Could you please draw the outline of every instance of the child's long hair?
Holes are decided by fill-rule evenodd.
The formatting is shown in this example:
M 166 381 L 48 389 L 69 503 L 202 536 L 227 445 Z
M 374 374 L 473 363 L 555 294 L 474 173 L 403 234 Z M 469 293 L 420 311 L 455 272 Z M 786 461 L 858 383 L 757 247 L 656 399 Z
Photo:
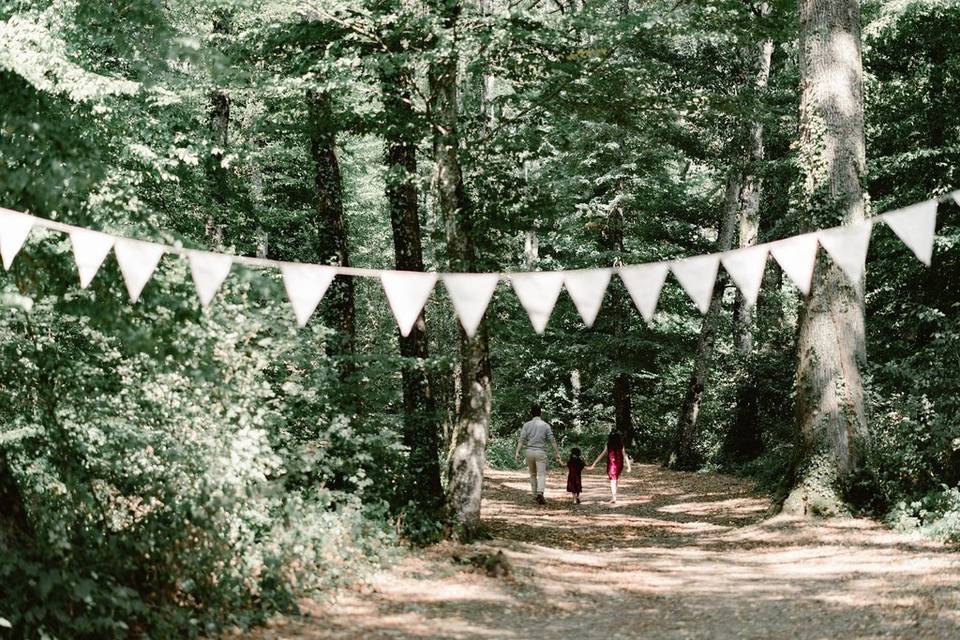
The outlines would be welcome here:
M 581 460 L 581 451 L 577 446 L 571 449 L 570 461 L 577 460 Z
M 624 448 L 621 436 L 618 432 L 614 430 L 609 434 L 607 442 L 607 447 L 608 451 L 622 452 Z

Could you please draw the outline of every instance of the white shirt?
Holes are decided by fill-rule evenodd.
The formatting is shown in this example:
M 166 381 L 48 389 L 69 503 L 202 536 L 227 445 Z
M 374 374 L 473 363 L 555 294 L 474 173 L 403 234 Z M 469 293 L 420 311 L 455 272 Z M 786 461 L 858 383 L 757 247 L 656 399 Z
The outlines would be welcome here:
M 520 437 L 521 442 L 529 449 L 546 451 L 547 441 L 551 442 L 556 449 L 557 445 L 552 431 L 550 425 L 544 421 L 539 417 L 535 417 L 522 425 Z

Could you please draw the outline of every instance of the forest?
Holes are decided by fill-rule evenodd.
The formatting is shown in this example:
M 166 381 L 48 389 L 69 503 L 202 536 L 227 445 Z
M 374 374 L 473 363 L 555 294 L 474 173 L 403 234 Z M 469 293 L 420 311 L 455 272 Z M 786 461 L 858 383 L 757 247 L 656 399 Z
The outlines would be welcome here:
M 649 548 L 675 549 L 675 567 L 696 567 L 694 523 L 723 539 L 715 553 L 742 553 L 730 535 L 778 534 L 813 551 L 856 524 L 863 536 L 902 536 L 897 552 L 960 572 L 960 410 L 960 153 L 960 0 L 0 0 L 0 208 L 39 220 L 20 237 L 0 222 L 0 638 L 176 638 L 248 634 L 252 637 L 532 637 L 535 627 L 497 627 L 487 612 L 458 613 L 476 625 L 456 632 L 445 609 L 430 610 L 428 631 L 344 618 L 344 635 L 264 635 L 277 620 L 323 619 L 323 597 L 386 598 L 377 574 L 416 561 L 471 576 L 464 588 L 504 589 L 522 605 L 531 584 L 551 594 L 536 566 L 565 559 L 543 548 L 601 554 L 625 544 L 639 563 L 652 562 Z M 725 259 L 698 301 L 673 271 L 645 309 L 627 280 L 628 268 L 743 250 L 835 227 L 868 230 L 864 269 L 844 262 L 853 244 L 814 242 L 806 288 L 773 252 L 749 296 Z M 584 472 L 584 505 L 568 502 L 560 475 L 549 475 L 545 508 L 531 502 L 517 438 L 537 403 L 559 444 L 560 467 L 549 448 L 550 473 L 564 473 L 573 446 L 590 462 L 616 432 L 636 470 L 625 475 L 622 504 L 606 504 L 606 476 Z M 390 296 L 389 274 L 493 274 L 489 305 L 469 328 L 449 279 L 397 324 L 410 297 Z M 958 637 L 960 581 L 930 591 L 915 635 L 889 616 L 908 615 L 907 605 L 875 603 L 864 619 L 896 637 Z M 164 245 L 134 295 L 119 247 L 78 282 L 79 242 L 69 227 Z M 592 320 L 569 278 L 539 317 L 521 297 L 521 273 L 588 273 L 605 269 Z M 306 263 L 337 268 L 314 313 L 291 310 L 289 279 L 266 264 Z M 929 261 L 890 224 L 864 222 L 926 201 L 937 222 Z M 655 626 L 651 612 L 632 629 L 663 638 L 806 637 L 779 626 L 743 636 L 691 614 L 691 635 Z M 204 300 L 196 255 L 236 257 Z M 655 566 L 636 564 L 629 598 L 653 597 Z M 608 606 L 632 606 L 613 592 Z

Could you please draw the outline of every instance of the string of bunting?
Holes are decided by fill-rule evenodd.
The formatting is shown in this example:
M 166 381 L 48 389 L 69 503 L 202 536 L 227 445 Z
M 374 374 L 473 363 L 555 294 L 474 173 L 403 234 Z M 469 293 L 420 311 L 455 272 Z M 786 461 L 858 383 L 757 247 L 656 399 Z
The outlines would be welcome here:
M 594 269 L 501 273 L 447 273 L 386 270 L 286 262 L 191 249 L 122 237 L 0 208 L 0 256 L 7 271 L 35 226 L 68 234 L 82 288 L 88 287 L 112 249 L 132 303 L 136 303 L 163 256 L 170 253 L 187 259 L 199 300 L 204 307 L 210 304 L 235 263 L 254 268 L 279 268 L 296 323 L 305 326 L 336 276 L 357 276 L 378 278 L 402 335 L 408 335 L 438 281 L 442 281 L 465 332 L 473 337 L 499 282 L 507 278 L 537 333 L 543 333 L 562 289 L 566 289 L 586 326 L 594 324 L 612 275 L 618 274 L 646 323 L 652 322 L 667 275 L 671 273 L 701 313 L 707 312 L 721 265 L 751 306 L 757 299 L 768 257 L 772 256 L 803 296 L 809 294 L 818 250 L 821 246 L 848 277 L 857 282 L 863 275 L 873 225 L 879 220 L 886 224 L 925 265 L 929 266 L 933 251 L 938 203 L 951 197 L 960 205 L 960 190 L 941 198 L 929 200 L 849 225 L 815 231 L 755 246 L 662 262 Z

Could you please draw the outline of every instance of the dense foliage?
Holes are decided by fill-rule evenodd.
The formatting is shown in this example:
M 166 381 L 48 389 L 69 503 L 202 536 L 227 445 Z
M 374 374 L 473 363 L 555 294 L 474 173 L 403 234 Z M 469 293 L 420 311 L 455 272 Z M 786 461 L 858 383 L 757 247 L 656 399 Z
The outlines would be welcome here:
M 200 309 L 184 262 L 167 256 L 137 305 L 129 305 L 116 264 L 109 260 L 88 289 L 79 290 L 67 238 L 35 231 L 0 285 L 0 623 L 20 637 L 182 637 L 255 622 L 274 611 L 294 608 L 298 595 L 355 578 L 393 554 L 398 536 L 423 543 L 443 535 L 445 524 L 411 510 L 402 487 L 419 479 L 401 439 L 403 406 L 396 329 L 378 282 L 357 278 L 355 352 L 337 352 L 338 330 L 320 314 L 297 331 L 276 273 L 235 269 L 211 308 Z M 426 77 L 444 28 L 437 3 L 382 0 L 321 2 L 0 0 L 0 206 L 122 234 L 286 260 L 318 262 L 316 140 L 335 134 L 352 264 L 390 269 L 393 248 L 384 192 L 393 179 L 382 162 L 384 137 L 399 127 L 416 142 L 425 267 L 440 270 L 447 264 L 444 225 L 433 198 L 432 119 Z M 477 254 L 483 270 L 555 269 L 646 262 L 712 251 L 717 240 L 728 168 L 742 161 L 742 127 L 763 122 L 765 158 L 747 167 L 763 180 L 760 241 L 797 234 L 797 17 L 793 2 L 702 1 L 464 3 L 460 29 L 461 143 L 465 187 L 477 210 Z M 869 469 L 848 490 L 856 507 L 955 541 L 960 537 L 960 383 L 952 373 L 960 355 L 960 230 L 954 205 L 943 204 L 933 267 L 925 269 L 886 228 L 875 231 L 867 274 L 868 408 L 874 440 Z M 544 336 L 537 336 L 512 292 L 502 283 L 487 313 L 493 377 L 492 464 L 511 464 L 512 439 L 532 400 L 541 401 L 563 444 L 595 451 L 615 421 L 613 390 L 618 375 L 630 380 L 634 455 L 659 462 L 670 449 L 703 318 L 672 280 L 649 326 L 632 307 L 621 283 L 613 282 L 594 329 L 585 329 L 569 297 L 563 293 Z M 955 0 L 869 1 L 864 7 L 868 189 L 874 213 L 947 193 L 958 185 L 960 117 L 949 101 L 960 81 L 960 3 Z M 792 404 L 798 293 L 772 265 L 757 307 L 750 355 L 734 349 L 734 287 L 726 281 L 697 446 L 704 466 L 751 474 L 774 490 L 796 446 Z M 418 364 L 430 374 L 447 446 L 457 398 L 457 325 L 439 286 L 426 311 L 431 356 Z M 385 79 L 409 72 L 412 110 L 402 122 L 384 104 Z M 768 86 L 756 88 L 748 52 L 767 38 L 775 44 Z M 329 109 L 318 122 L 310 96 L 328 96 Z M 760 443 L 744 452 L 734 423 Z

